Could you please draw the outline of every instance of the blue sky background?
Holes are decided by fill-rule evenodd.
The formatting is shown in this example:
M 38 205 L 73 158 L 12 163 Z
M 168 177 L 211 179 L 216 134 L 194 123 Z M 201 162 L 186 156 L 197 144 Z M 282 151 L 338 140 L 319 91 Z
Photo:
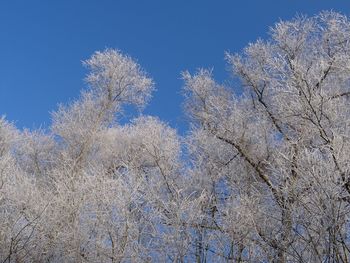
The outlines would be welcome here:
M 109 48 L 117 48 L 135 58 L 156 82 L 157 91 L 144 113 L 158 116 L 182 133 L 186 130 L 186 119 L 183 115 L 181 90 L 183 83 L 180 77 L 180 72 L 187 69 L 193 72 L 200 67 L 213 68 L 216 79 L 223 81 L 229 78 L 224 59 L 224 51 L 240 52 L 244 46 L 260 37 L 266 38 L 269 27 L 281 19 L 290 19 L 298 13 L 311 16 L 322 10 L 335 10 L 350 16 L 350 0 L 228 0 L 114 0 L 59 0 L 55 1 L 23 0 L 1 0 L 0 5 L 0 115 L 4 114 L 20 128 L 26 127 L 30 128 L 47 127 L 50 123 L 50 112 L 56 110 L 58 103 L 66 103 L 78 97 L 80 91 L 84 86 L 83 79 L 87 71 L 81 66 L 81 61 L 87 59 L 94 51 Z

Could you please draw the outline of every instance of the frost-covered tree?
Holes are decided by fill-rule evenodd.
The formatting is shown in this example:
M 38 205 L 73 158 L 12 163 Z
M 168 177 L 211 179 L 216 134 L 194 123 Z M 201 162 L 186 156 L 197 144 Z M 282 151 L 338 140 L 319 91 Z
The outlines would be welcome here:
M 123 126 L 118 121 L 126 105 L 132 105 L 141 110 L 149 100 L 154 89 L 154 82 L 133 59 L 117 50 L 108 49 L 94 54 L 84 64 L 89 70 L 86 80 L 87 87 L 76 101 L 60 107 L 52 116 L 52 127 L 47 131 L 18 130 L 4 118 L 0 118 L 0 262 L 291 262 L 350 262 L 349 218 L 350 192 L 349 170 L 350 140 L 350 23 L 345 16 L 332 12 L 324 12 L 314 17 L 296 17 L 293 21 L 280 22 L 273 27 L 269 39 L 250 44 L 241 54 L 225 54 L 232 75 L 240 81 L 233 87 L 216 83 L 211 71 L 203 69 L 194 74 L 183 72 L 186 113 L 189 117 L 191 129 L 187 136 L 181 137 L 176 131 L 155 117 L 139 116 Z
M 349 98 L 350 62 L 350 23 L 346 17 L 334 12 L 324 12 L 314 18 L 298 17 L 291 21 L 278 23 L 271 30 L 271 37 L 268 41 L 259 40 L 245 48 L 243 54 L 227 54 L 226 58 L 234 76 L 240 79 L 244 92 L 240 94 L 234 93 L 232 89 L 215 83 L 209 70 L 201 70 L 194 75 L 185 72 L 186 109 L 193 121 L 193 127 L 189 141 L 189 148 L 193 157 L 192 182 L 201 192 L 204 188 L 208 196 L 203 206 L 205 216 L 202 220 L 203 227 L 197 231 L 198 258 L 231 260 L 242 262 L 349 262 L 349 210 L 350 194 L 349 161 L 350 149 L 349 138 L 350 102 Z
M 168 254 L 177 254 L 166 249 L 157 249 L 167 243 L 164 239 L 173 240 L 177 225 L 171 231 L 171 235 L 165 232 L 160 235 L 162 222 L 176 220 L 177 213 L 169 204 L 178 205 L 181 180 L 178 179 L 183 165 L 179 162 L 180 156 L 180 145 L 177 133 L 154 117 L 140 117 L 127 126 L 119 126 L 117 119 L 124 105 L 133 104 L 140 108 L 147 102 L 153 89 L 153 82 L 131 58 L 111 49 L 103 52 L 97 52 L 84 63 L 90 71 L 87 77 L 88 89 L 84 90 L 78 100 L 66 106 L 60 106 L 58 111 L 53 114 L 53 125 L 50 133 L 39 131 L 18 131 L 2 118 L 0 125 L 0 153 L 1 189 L 0 210 L 1 214 L 0 235 L 0 262 L 98 262 L 143 261 L 158 257 L 166 258 Z M 170 215 L 165 216 L 167 209 Z

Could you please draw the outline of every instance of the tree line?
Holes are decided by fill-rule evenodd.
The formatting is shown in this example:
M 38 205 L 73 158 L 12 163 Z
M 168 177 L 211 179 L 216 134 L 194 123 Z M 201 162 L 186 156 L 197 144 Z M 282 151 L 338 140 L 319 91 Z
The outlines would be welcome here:
M 0 118 L 0 262 L 266 262 L 350 262 L 349 214 L 350 196 L 349 160 L 350 150 L 350 23 L 347 17 L 335 12 L 324 12 L 312 17 L 299 16 L 289 21 L 281 21 L 271 28 L 269 38 L 249 44 L 240 54 L 226 53 L 226 59 L 232 76 L 240 81 L 238 85 L 224 85 L 216 82 L 211 70 L 199 69 L 196 73 L 183 72 L 184 110 L 191 127 L 186 136 L 180 136 L 177 131 L 156 117 L 141 115 L 123 126 L 117 121 L 126 105 L 133 105 L 141 110 L 148 102 L 154 89 L 154 82 L 142 68 L 130 57 L 117 50 L 109 49 L 94 53 L 84 64 L 89 70 L 86 80 L 87 86 L 76 101 L 59 107 L 52 115 L 52 126 L 47 130 L 20 130 L 4 118 Z

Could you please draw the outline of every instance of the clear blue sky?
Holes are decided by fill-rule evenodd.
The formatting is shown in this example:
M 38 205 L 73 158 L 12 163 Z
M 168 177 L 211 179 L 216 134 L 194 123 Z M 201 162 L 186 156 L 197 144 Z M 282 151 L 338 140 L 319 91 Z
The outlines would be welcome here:
M 142 66 L 155 80 L 157 89 L 152 100 L 144 113 L 157 116 L 182 132 L 186 129 L 185 119 L 181 108 L 182 98 L 180 92 L 183 83 L 180 78 L 180 72 L 187 69 L 193 72 L 198 67 L 213 67 L 215 77 L 221 81 L 229 78 L 224 59 L 224 51 L 238 52 L 246 45 L 260 37 L 266 39 L 268 28 L 280 19 L 289 19 L 298 14 L 314 15 L 323 10 L 331 9 L 350 15 L 350 0 L 342 0 L 214 0 L 67 0 L 48 1 L 31 0 L 1 0 L 0 5 L 0 115 L 5 114 L 9 120 L 15 121 L 17 127 L 36 128 L 42 126 L 47 127 L 50 123 L 50 111 L 57 109 L 57 103 L 66 103 L 78 97 L 80 91 L 84 86 L 83 79 L 87 71 L 81 66 L 81 61 L 87 59 L 94 51 L 108 48 L 117 48 L 137 59 Z

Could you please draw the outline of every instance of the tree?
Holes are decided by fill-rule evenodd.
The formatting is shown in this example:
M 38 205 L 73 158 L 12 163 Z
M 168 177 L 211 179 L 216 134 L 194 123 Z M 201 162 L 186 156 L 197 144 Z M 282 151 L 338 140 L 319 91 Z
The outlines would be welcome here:
M 332 12 L 324 12 L 313 18 L 298 17 L 291 21 L 278 23 L 271 31 L 271 39 L 250 44 L 241 55 L 225 54 L 233 75 L 239 78 L 244 88 L 243 94 L 237 95 L 229 88 L 215 84 L 210 71 L 202 70 L 193 76 L 186 72 L 184 78 L 186 83 L 187 107 L 195 126 L 190 137 L 190 147 L 194 162 L 193 173 L 197 174 L 196 184 L 210 193 L 205 206 L 206 216 L 204 220 L 207 228 L 214 228 L 214 231 L 201 230 L 199 235 L 207 235 L 207 240 L 200 239 L 199 247 L 208 246 L 227 259 L 254 262 L 349 262 L 349 241 L 348 232 L 350 183 L 349 178 L 349 98 L 350 24 L 345 16 Z
M 241 81 L 239 88 L 216 83 L 211 71 L 203 69 L 194 74 L 183 72 L 185 105 L 191 128 L 187 136 L 181 137 L 176 131 L 155 117 L 139 116 L 123 126 L 117 121 L 125 105 L 135 105 L 140 111 L 150 98 L 154 87 L 153 81 L 133 59 L 117 50 L 108 49 L 94 54 L 84 63 L 90 71 L 86 79 L 87 87 L 73 104 L 61 105 L 52 116 L 52 126 L 49 131 L 19 131 L 4 118 L 0 119 L 0 262 L 194 262 L 348 262 L 350 257 L 349 220 L 350 190 L 349 172 L 350 136 L 349 120 L 350 40 L 350 24 L 346 17 L 334 12 L 324 12 L 314 17 L 297 17 L 291 21 L 277 23 L 272 29 L 269 40 L 260 40 L 249 45 L 242 54 L 225 54 L 233 76 Z

